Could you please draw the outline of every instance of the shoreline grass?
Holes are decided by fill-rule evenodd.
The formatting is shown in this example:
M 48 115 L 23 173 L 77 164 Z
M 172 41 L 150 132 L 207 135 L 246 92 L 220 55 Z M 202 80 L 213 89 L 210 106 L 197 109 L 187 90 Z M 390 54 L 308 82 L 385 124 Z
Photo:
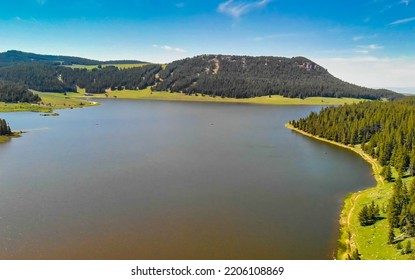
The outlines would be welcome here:
M 381 165 L 373 158 L 362 150 L 359 145 L 355 146 L 350 146 L 346 145 L 310 134 L 294 127 L 290 124 L 286 124 L 287 128 L 306 136 L 351 150 L 358 154 L 371 165 L 374 177 L 376 181 L 376 186 L 350 194 L 344 198 L 344 204 L 341 211 L 339 222 L 340 223 L 338 246 L 336 254 L 337 259 L 345 260 L 353 251 L 357 249 L 361 255 L 361 259 L 376 260 L 403 260 L 412 258 L 412 255 L 402 255 L 400 249 L 397 248 L 396 244 L 392 245 L 388 244 L 388 237 L 389 225 L 386 218 L 386 210 L 388 201 L 392 195 L 393 182 L 385 182 L 380 174 L 382 169 Z M 359 212 L 365 205 L 369 205 L 373 201 L 381 207 L 381 215 L 384 219 L 377 221 L 374 225 L 368 226 L 361 226 L 358 217 Z M 404 178 L 404 183 L 409 182 L 413 177 Z M 409 240 L 413 243 L 415 238 L 408 238 L 405 242 Z M 393 177 L 397 177 L 396 170 Z
M 148 65 L 153 65 L 150 63 L 124 63 L 126 64 L 120 63 L 116 64 L 108 63 L 110 64 L 92 65 L 83 65 L 77 64 L 69 65 L 65 65 L 63 66 L 68 67 L 74 69 L 86 69 L 90 71 L 93 69 L 98 69 L 100 65 L 102 67 L 114 66 L 120 69 L 127 69 L 141 67 Z
M 12 132 L 12 135 L 6 135 L 8 136 L 2 135 L 0 137 L 0 143 L 4 143 L 9 141 L 14 138 L 18 138 L 21 137 L 21 132 Z
M 45 113 L 51 113 L 57 109 L 72 109 L 99 105 L 99 103 L 94 101 L 90 101 L 89 98 L 98 99 L 105 99 L 109 98 L 116 99 L 149 100 L 200 102 L 231 103 L 269 105 L 297 105 L 324 106 L 350 104 L 361 102 L 366 100 L 350 98 L 340 98 L 312 97 L 303 99 L 297 98 L 288 98 L 277 95 L 257 97 L 253 98 L 230 98 L 214 97 L 200 94 L 186 95 L 182 93 L 173 93 L 165 91 L 153 91 L 149 88 L 141 90 L 133 90 L 109 91 L 105 94 L 96 94 L 89 96 L 85 96 L 85 89 L 78 88 L 78 93 L 62 93 L 44 92 L 32 91 L 41 97 L 42 101 L 36 104 L 22 103 L 8 103 L 0 102 L 0 112 L 22 112 L 27 111 Z
M 0 102 L 0 112 L 23 112 L 27 111 L 32 112 L 47 113 L 51 113 L 57 109 L 70 109 L 86 107 L 99 105 L 98 102 L 88 101 L 83 98 L 79 98 L 77 94 L 73 93 L 69 93 L 65 95 L 61 93 L 40 92 L 32 91 L 41 97 L 42 101 L 36 104 L 24 103 L 8 103 Z
M 316 106 L 320 105 L 324 106 L 331 105 L 338 105 L 362 102 L 363 99 L 345 98 L 312 97 L 303 99 L 297 98 L 288 98 L 277 95 L 266 96 L 250 98 L 229 98 L 215 97 L 199 94 L 188 95 L 181 93 L 173 93 L 165 91 L 153 91 L 149 88 L 141 90 L 133 90 L 109 91 L 105 94 L 95 94 L 90 98 L 112 98 L 125 99 L 148 100 L 178 101 L 201 102 L 237 103 L 248 104 L 277 105 L 309 105 Z M 79 98 L 84 97 L 85 89 L 79 89 L 79 94 L 74 96 Z

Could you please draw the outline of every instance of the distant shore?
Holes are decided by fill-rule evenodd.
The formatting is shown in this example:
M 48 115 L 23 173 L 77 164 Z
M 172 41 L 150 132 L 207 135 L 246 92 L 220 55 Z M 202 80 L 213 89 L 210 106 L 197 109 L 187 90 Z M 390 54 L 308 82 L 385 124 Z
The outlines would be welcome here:
M 141 90 L 122 90 L 108 91 L 104 94 L 94 94 L 90 96 L 85 96 L 85 89 L 79 89 L 77 94 L 69 95 L 78 98 L 83 98 L 87 97 L 101 99 L 111 98 L 118 99 L 152 100 L 175 101 L 204 102 L 235 103 L 250 104 L 273 105 L 307 105 L 318 106 L 337 105 L 357 103 L 362 101 L 362 99 L 346 98 L 313 97 L 301 99 L 302 98 L 290 98 L 277 95 L 272 95 L 250 98 L 232 98 L 216 96 L 217 97 L 201 94 L 196 94 L 188 95 L 181 93 L 175 93 L 164 91 L 152 91 L 149 87 Z

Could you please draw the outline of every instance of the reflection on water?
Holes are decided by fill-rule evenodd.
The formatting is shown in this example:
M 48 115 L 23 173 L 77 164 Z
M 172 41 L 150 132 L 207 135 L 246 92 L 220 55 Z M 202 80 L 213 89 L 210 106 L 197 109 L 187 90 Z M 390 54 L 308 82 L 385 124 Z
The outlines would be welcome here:
M 176 102 L 106 100 L 101 107 L 60 111 L 60 117 L 47 118 L 35 113 L 13 113 L 0 115 L 9 121 L 13 129 L 31 131 L 22 137 L 0 146 L 0 258 L 5 259 L 329 259 L 336 244 L 337 222 L 342 198 L 348 193 L 374 184 L 369 165 L 352 152 L 307 138 L 285 128 L 283 123 L 306 115 L 318 107 L 284 107 L 230 104 L 184 103 Z

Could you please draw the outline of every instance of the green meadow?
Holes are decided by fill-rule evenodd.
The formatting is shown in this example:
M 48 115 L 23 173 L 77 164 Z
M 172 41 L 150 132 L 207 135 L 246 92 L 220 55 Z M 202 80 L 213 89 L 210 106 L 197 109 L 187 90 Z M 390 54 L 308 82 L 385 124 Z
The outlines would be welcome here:
M 361 99 L 345 98 L 312 97 L 303 99 L 297 98 L 288 98 L 277 95 L 266 96 L 251 98 L 228 98 L 216 97 L 200 94 L 187 95 L 182 93 L 174 93 L 163 91 L 153 91 L 149 88 L 141 90 L 133 90 L 109 91 L 105 94 L 94 94 L 93 98 L 112 98 L 131 99 L 154 100 L 177 101 L 209 102 L 234 103 L 256 104 L 271 105 L 330 105 L 351 104 L 363 101 Z M 85 89 L 80 89 L 79 91 L 78 97 L 82 97 L 85 93 Z
M 139 63 L 137 64 L 102 64 L 101 67 L 115 66 L 116 67 L 122 69 L 126 69 L 140 67 L 145 66 L 150 64 L 146 63 Z M 75 69 L 85 69 L 89 70 L 96 69 L 101 65 L 69 65 L 71 66 L 66 66 Z

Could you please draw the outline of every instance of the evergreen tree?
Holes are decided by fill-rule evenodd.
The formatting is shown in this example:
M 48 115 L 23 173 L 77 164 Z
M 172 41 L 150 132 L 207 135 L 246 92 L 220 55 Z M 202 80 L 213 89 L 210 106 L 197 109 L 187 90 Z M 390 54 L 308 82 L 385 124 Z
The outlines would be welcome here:
M 406 242 L 405 250 L 405 254 L 409 254 L 412 253 L 412 245 L 411 241 L 408 240 L 407 244 Z
M 392 173 L 390 165 L 386 165 L 388 166 L 384 167 L 384 177 L 387 182 L 391 182 L 393 180 L 392 175 Z
M 394 229 L 391 225 L 389 228 L 388 237 L 388 244 L 393 244 L 395 242 L 395 238 Z
M 5 135 L 7 136 L 12 135 L 12 132 L 9 126 L 6 121 L 7 120 L 1 119 L 0 120 L 0 137 L 1 135 Z
M 350 260 L 361 260 L 361 255 L 358 250 L 359 249 L 355 249 L 354 251 L 353 249 L 352 255 L 348 255 L 347 259 Z

